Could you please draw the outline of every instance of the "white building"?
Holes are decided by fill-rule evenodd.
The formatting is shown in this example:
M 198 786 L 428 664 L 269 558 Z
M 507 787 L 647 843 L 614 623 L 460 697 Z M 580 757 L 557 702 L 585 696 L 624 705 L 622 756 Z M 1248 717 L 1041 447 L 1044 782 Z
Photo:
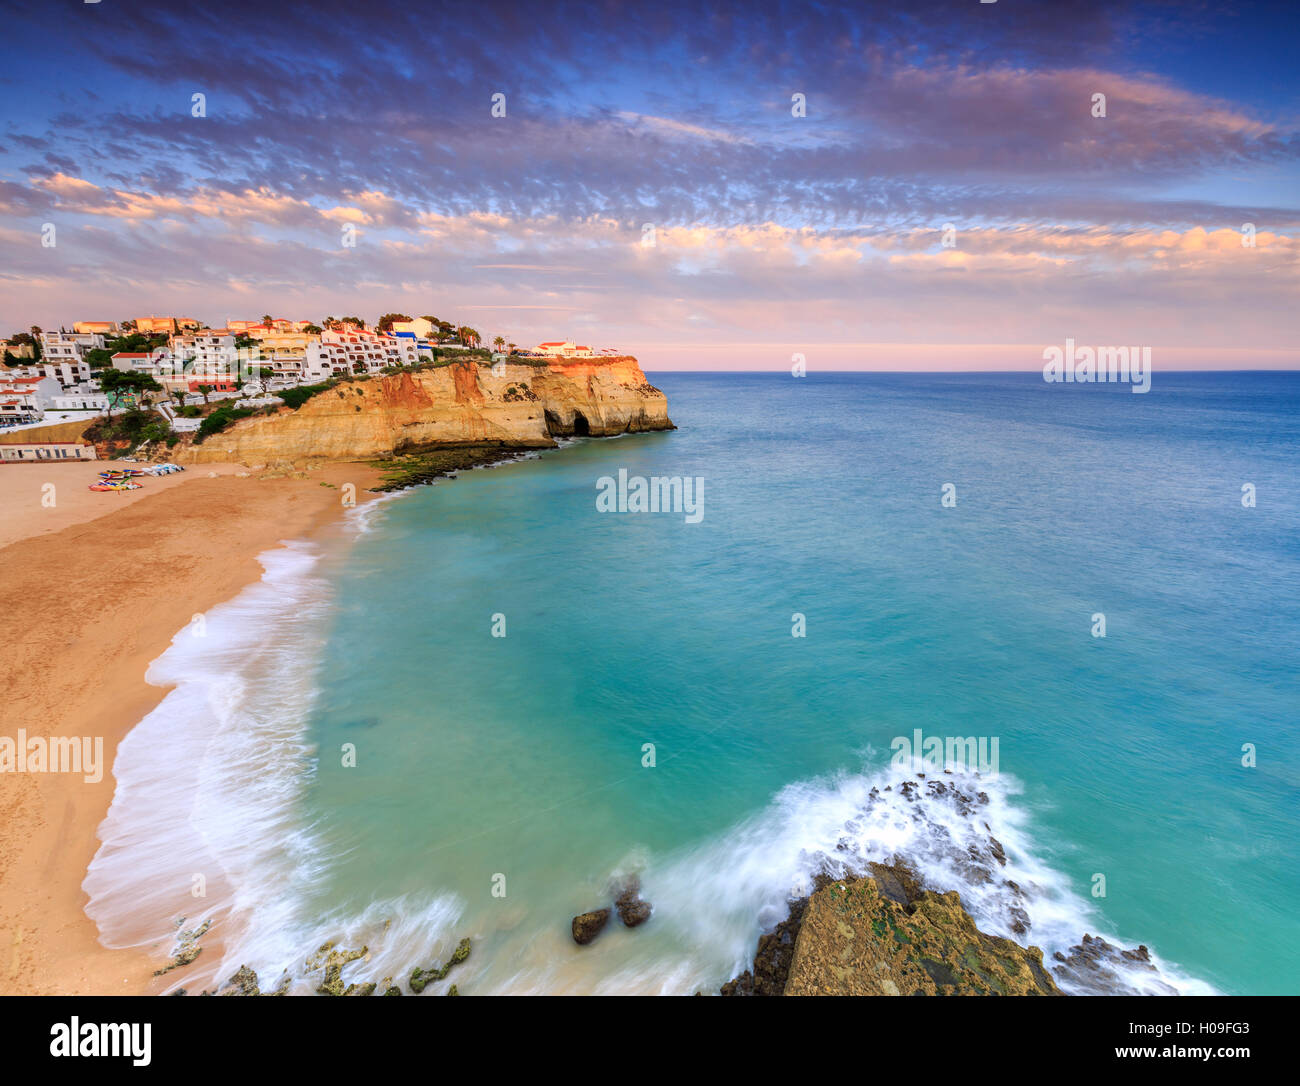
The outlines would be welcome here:
M 594 353 L 591 347 L 586 345 L 578 345 L 571 341 L 549 341 L 537 345 L 534 349 L 537 354 L 550 357 L 592 357 Z
M 40 421 L 44 416 L 46 410 L 52 408 L 54 399 L 62 393 L 60 385 L 53 377 L 0 377 L 0 428 Z
M 131 371 L 143 373 L 160 380 L 174 375 L 174 366 L 172 353 L 168 348 L 160 347 L 150 352 L 117 352 L 111 356 L 111 363 L 114 368 L 124 371 Z
M 97 453 L 94 445 L 85 445 L 75 442 L 40 442 L 24 444 L 8 444 L 0 445 L 0 462 L 44 462 L 54 460 L 97 460 Z
M 5 371 L 0 371 L 0 382 L 17 377 L 28 378 L 37 378 L 48 377 L 54 379 L 66 390 L 75 388 L 92 381 L 92 370 L 88 362 L 72 360 L 15 367 Z
M 77 386 L 90 382 L 92 378 L 92 371 L 88 362 L 82 361 L 62 361 L 58 362 L 46 362 L 41 366 L 43 375 L 53 378 L 58 381 L 65 390 L 73 389 Z
M 428 340 L 436 337 L 438 329 L 433 323 L 422 317 L 417 317 L 410 321 L 393 321 L 392 330 L 393 334 L 410 333 L 420 340 Z
M 194 377 L 228 377 L 236 374 L 238 357 L 233 335 L 219 332 L 172 336 L 170 343 L 173 359 L 185 365 L 187 373 Z
M 327 330 L 322 333 L 320 347 L 325 348 L 340 348 L 350 372 L 355 374 L 379 372 L 388 366 L 413 365 L 419 361 L 419 351 L 413 339 L 349 328 L 342 331 Z M 329 357 L 331 366 L 336 365 L 340 354 L 336 349 L 325 352 Z
M 432 340 L 420 337 L 415 332 L 398 330 L 395 322 L 394 329 L 394 337 L 398 340 L 404 356 L 409 356 L 408 345 L 413 344 L 418 358 L 432 360 L 435 345 Z
M 87 352 L 93 349 L 102 349 L 105 345 L 105 336 L 97 333 L 84 333 L 44 332 L 41 335 L 43 360 L 55 363 L 83 361 Z
M 108 411 L 109 405 L 108 397 L 106 393 L 89 389 L 78 391 L 65 389 L 61 395 L 53 397 L 50 410 L 61 411 L 79 410 L 88 411 Z

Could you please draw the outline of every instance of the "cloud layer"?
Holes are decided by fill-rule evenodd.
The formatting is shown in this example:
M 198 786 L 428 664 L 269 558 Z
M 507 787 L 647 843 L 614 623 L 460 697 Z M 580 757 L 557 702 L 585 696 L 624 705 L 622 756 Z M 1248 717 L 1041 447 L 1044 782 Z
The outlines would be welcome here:
M 1288 102 L 1256 94 L 1243 101 L 1185 86 L 1153 62 L 1177 48 L 1215 51 L 1216 12 L 1178 16 L 1163 5 L 775 5 L 724 11 L 611 3 L 550 9 L 324 4 L 242 5 L 179 12 L 166 4 L 137 4 L 129 22 L 100 4 L 58 20 L 68 64 L 12 68 L 0 122 L 0 330 L 179 309 L 214 323 L 267 310 L 305 316 L 398 309 L 459 317 L 521 343 L 566 334 L 632 349 L 687 340 L 742 360 L 781 344 L 1035 344 L 1062 340 L 1222 347 L 1225 365 L 1295 343 L 1300 135 Z M 46 11 L 17 17 L 13 33 L 24 57 L 55 30 Z M 794 94 L 805 96 L 806 116 L 791 115 Z M 55 225 L 57 244 L 42 244 L 44 224 Z M 1217 64 L 1251 64 L 1220 52 Z

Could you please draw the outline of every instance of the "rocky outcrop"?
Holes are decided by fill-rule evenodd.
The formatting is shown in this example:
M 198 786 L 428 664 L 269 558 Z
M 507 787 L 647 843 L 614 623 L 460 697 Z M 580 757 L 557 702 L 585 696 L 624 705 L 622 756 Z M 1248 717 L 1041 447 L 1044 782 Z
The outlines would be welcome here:
M 1135 976 L 1146 974 L 1142 988 L 1152 994 L 1177 995 L 1177 989 L 1161 980 L 1146 945 L 1142 945 L 1130 950 L 1122 950 L 1101 937 L 1085 934 L 1080 943 L 1070 948 L 1068 955 L 1057 951 L 1052 958 L 1057 963 L 1052 970 L 1058 979 L 1075 990 L 1091 994 L 1111 994 L 1132 989 Z
M 344 985 L 342 978 L 342 968 L 353 961 L 368 957 L 368 948 L 364 946 L 357 950 L 337 950 L 334 943 L 330 942 L 322 945 L 312 957 L 308 959 L 306 966 L 309 973 L 319 968 L 324 968 L 324 979 L 316 990 L 319 994 L 335 996 L 371 995 L 377 987 L 376 983 L 356 984 Z
M 207 920 L 192 930 L 181 930 L 186 917 L 181 917 L 176 922 L 178 934 L 172 960 L 165 966 L 153 972 L 154 977 L 162 976 L 173 970 L 191 964 L 200 954 L 202 950 L 197 941 L 210 929 L 211 920 Z
M 430 984 L 445 979 L 453 967 L 468 959 L 471 951 L 471 941 L 467 938 L 461 940 L 456 949 L 446 963 L 440 967 L 432 966 L 428 969 L 415 968 L 409 979 L 409 985 L 412 993 L 419 994 Z M 401 994 L 399 989 L 395 994 Z
M 793 904 L 788 920 L 761 940 L 753 969 L 722 988 L 727 995 L 1062 995 L 1043 965 L 1041 950 L 978 931 L 956 892 L 941 893 L 923 890 L 915 874 L 901 864 L 872 864 L 870 877 L 821 878 L 811 896 Z
M 621 921 L 628 927 L 636 927 L 648 920 L 652 911 L 650 904 L 640 898 L 640 878 L 631 874 L 613 887 L 616 908 Z
M 789 916 L 773 930 L 760 936 L 752 971 L 746 971 L 723 986 L 719 993 L 725 996 L 778 996 L 784 993 L 796 942 L 809 899 L 804 898 L 791 902 Z
M 241 462 L 252 467 L 303 463 L 314 460 L 384 459 L 403 452 L 445 444 L 492 444 L 514 448 L 551 448 L 557 437 L 598 436 L 672 429 L 664 394 L 649 384 L 635 357 L 538 360 L 539 364 L 505 363 L 494 366 L 474 360 L 343 381 L 306 401 L 301 407 L 239 420 L 199 444 L 187 443 L 172 450 L 172 459 L 185 463 Z
M 603 908 L 578 915 L 573 918 L 571 928 L 574 941 L 579 945 L 586 945 L 592 942 L 608 922 L 611 910 L 607 908 Z

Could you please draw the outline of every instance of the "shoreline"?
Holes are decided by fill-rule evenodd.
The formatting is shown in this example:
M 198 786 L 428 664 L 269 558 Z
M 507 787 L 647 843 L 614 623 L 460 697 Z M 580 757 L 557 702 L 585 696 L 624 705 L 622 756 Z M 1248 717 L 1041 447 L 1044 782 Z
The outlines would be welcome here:
M 0 936 L 8 952 L 0 963 L 6 994 L 147 994 L 161 987 L 152 972 L 170 960 L 169 947 L 114 950 L 100 944 L 98 929 L 85 912 L 84 878 L 100 843 L 97 833 L 117 788 L 111 769 L 119 743 L 171 689 L 146 683 L 145 671 L 197 614 L 233 598 L 264 574 L 257 556 L 292 539 L 310 539 L 342 515 L 341 487 L 353 484 L 358 506 L 376 498 L 367 491 L 380 483 L 380 471 L 365 463 L 331 463 L 290 476 L 260 477 L 234 465 L 204 465 L 129 495 L 103 494 L 103 507 L 83 501 L 84 478 L 103 466 L 101 462 L 14 466 L 3 477 L 8 490 L 29 491 L 26 506 L 14 506 L 0 560 L 6 562 L 5 612 L 13 617 L 0 735 L 102 738 L 101 777 L 92 784 L 76 773 L 5 773 L 0 809 Z M 70 498 L 54 518 L 39 502 L 40 487 L 52 479 Z

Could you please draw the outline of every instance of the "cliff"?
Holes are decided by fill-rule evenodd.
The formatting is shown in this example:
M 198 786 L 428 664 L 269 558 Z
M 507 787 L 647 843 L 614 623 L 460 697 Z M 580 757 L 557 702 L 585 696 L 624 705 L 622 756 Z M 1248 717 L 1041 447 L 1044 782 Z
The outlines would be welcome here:
M 635 357 L 548 360 L 539 366 L 512 362 L 494 367 L 472 360 L 388 375 L 346 380 L 306 401 L 299 409 L 242 419 L 201 443 L 175 448 L 173 458 L 182 463 L 241 462 L 251 467 L 318 460 L 382 459 L 407 451 L 445 444 L 494 443 L 506 447 L 551 447 L 555 438 L 578 435 L 605 436 L 633 432 L 673 429 L 664 394 L 649 384 Z
M 812 895 L 792 904 L 789 919 L 761 939 L 753 970 L 723 986 L 723 995 L 1062 995 L 1043 965 L 1041 950 L 980 932 L 954 892 L 922 891 L 916 876 L 904 866 L 873 864 L 870 877 L 837 879 L 822 877 Z

